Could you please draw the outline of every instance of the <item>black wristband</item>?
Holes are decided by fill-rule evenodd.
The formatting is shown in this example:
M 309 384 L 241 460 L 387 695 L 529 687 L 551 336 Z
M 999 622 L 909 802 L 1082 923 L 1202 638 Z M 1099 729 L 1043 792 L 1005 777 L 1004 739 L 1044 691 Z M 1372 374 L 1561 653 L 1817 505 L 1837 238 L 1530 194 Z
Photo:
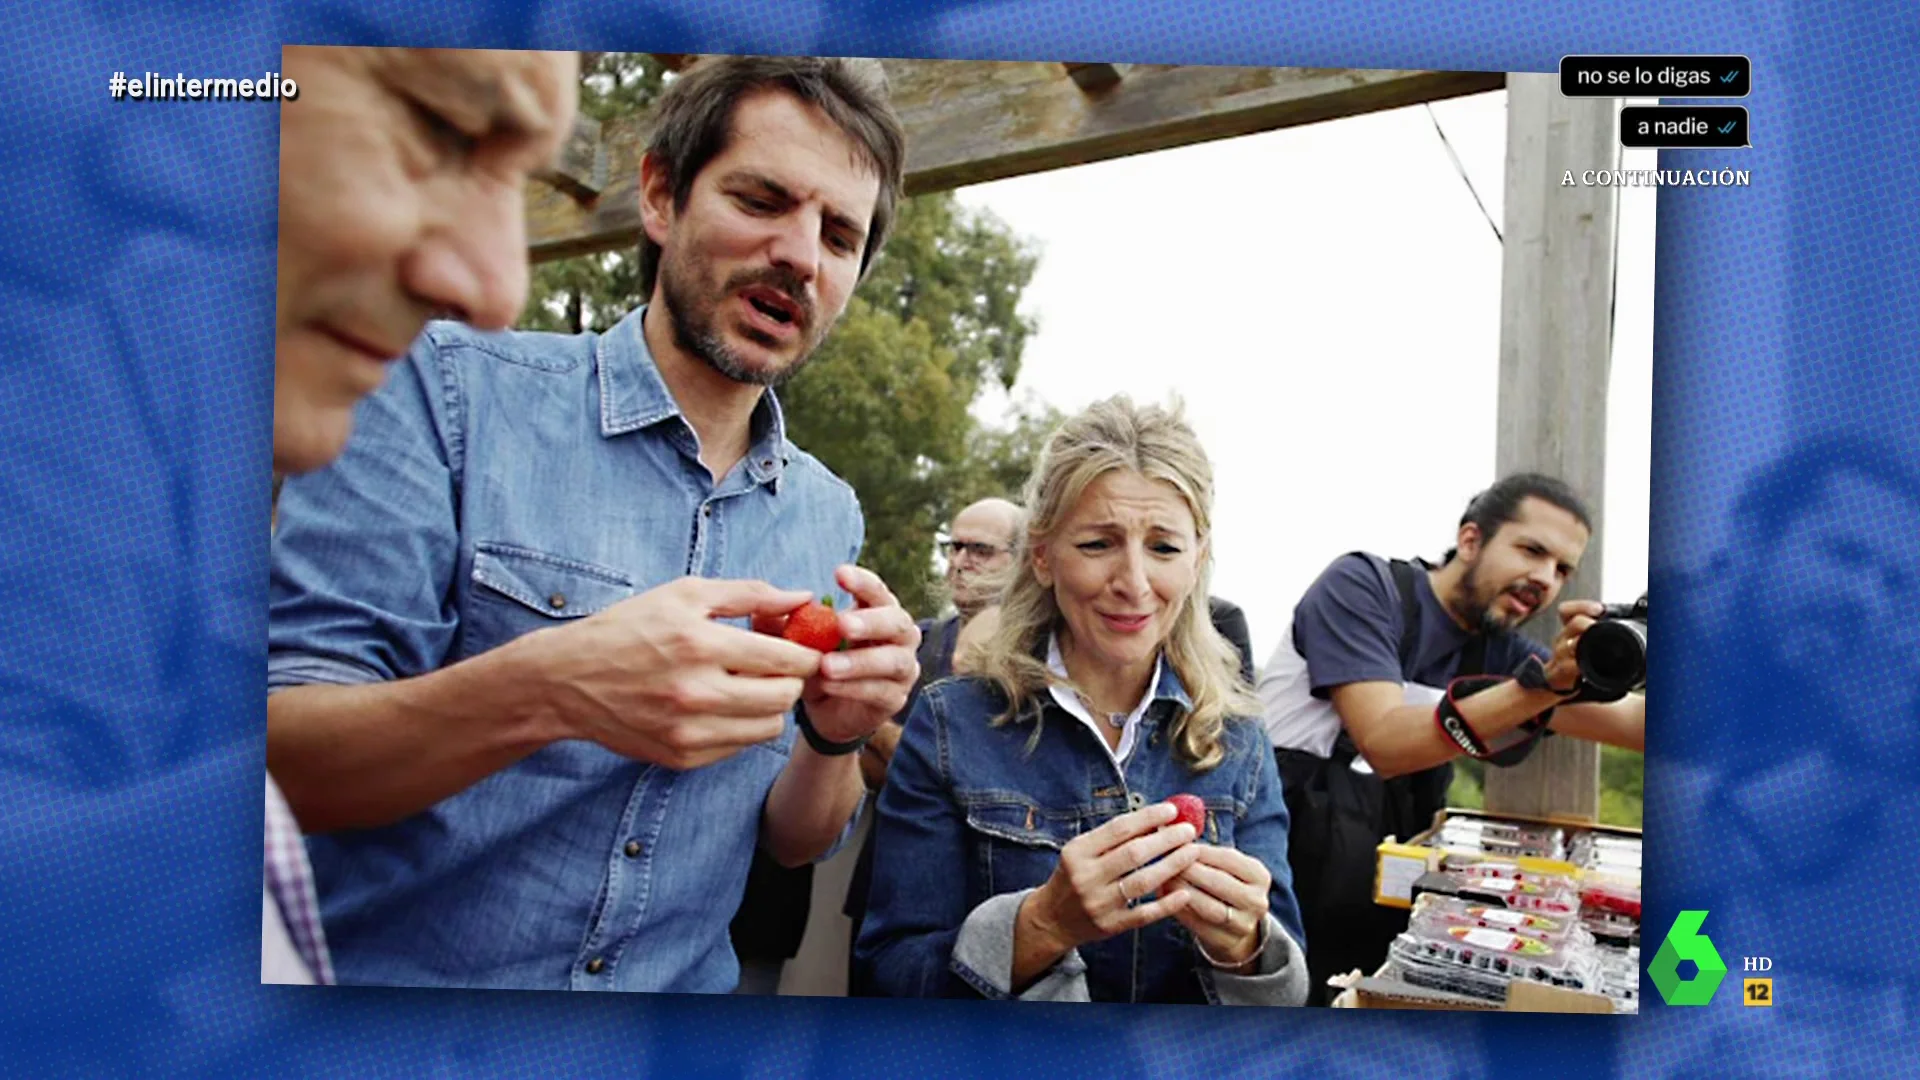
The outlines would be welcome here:
M 1537 656 L 1529 655 L 1516 670 L 1516 680 L 1524 687 L 1531 690 L 1543 690 L 1559 695 L 1562 705 L 1589 703 L 1611 703 L 1626 697 L 1626 691 L 1612 691 L 1600 690 L 1583 677 L 1577 678 L 1573 687 L 1563 690 L 1553 687 L 1547 682 L 1544 665 Z M 1541 716 L 1550 715 L 1550 710 Z
M 860 751 L 871 739 L 871 732 L 848 741 L 838 742 L 825 739 L 813 726 L 803 704 L 796 704 L 794 712 L 795 721 L 802 735 L 816 754 L 823 756 L 842 756 Z
M 1515 679 L 1524 689 L 1551 692 L 1564 700 L 1580 693 L 1584 687 L 1584 680 L 1577 677 L 1574 686 L 1564 690 L 1552 686 L 1548 680 L 1545 664 L 1537 655 L 1529 653 L 1515 671 Z

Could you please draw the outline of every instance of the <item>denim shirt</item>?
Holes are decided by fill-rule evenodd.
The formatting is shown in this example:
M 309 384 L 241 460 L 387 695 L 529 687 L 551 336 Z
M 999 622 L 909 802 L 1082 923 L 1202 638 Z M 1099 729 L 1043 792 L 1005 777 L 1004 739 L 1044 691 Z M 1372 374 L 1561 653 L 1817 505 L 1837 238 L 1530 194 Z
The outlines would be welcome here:
M 273 545 L 269 642 L 269 692 L 304 683 L 359 684 L 417 676 L 489 650 L 532 630 L 561 625 L 683 576 L 752 579 L 847 599 L 834 582 L 835 567 L 858 558 L 864 526 L 853 490 L 786 440 L 779 404 L 769 391 L 754 412 L 749 455 L 716 484 L 698 458 L 698 443 L 645 348 L 639 310 L 604 334 L 481 333 L 453 324 L 432 324 L 379 392 L 362 402 L 346 453 L 330 468 L 285 482 Z M 325 927 L 340 983 L 727 993 L 738 981 L 727 926 L 742 896 L 768 790 L 789 759 L 796 731 L 790 721 L 781 738 L 685 773 L 624 758 L 588 741 L 558 741 L 397 825 L 309 838 Z
M 1186 791 L 1201 798 L 1208 813 L 1202 840 L 1257 857 L 1272 874 L 1268 913 L 1286 937 L 1270 942 L 1257 975 L 1239 976 L 1223 973 L 1201 958 L 1193 937 L 1173 918 L 1074 949 L 1020 997 L 1130 1002 L 1213 1003 L 1262 1000 L 1298 1003 L 1305 995 L 1303 936 L 1286 853 L 1288 817 L 1272 753 L 1257 721 L 1228 719 L 1222 733 L 1224 761 L 1207 772 L 1194 772 L 1172 754 L 1170 724 L 1191 702 L 1170 664 L 1164 666 L 1132 751 L 1118 768 L 1096 734 L 1050 699 L 1031 707 L 1018 722 L 991 726 L 1006 700 L 994 683 L 975 677 L 947 680 L 927 689 L 906 722 L 877 805 L 873 880 L 856 954 L 878 992 L 890 996 L 1009 997 L 1007 971 L 991 972 L 970 956 L 965 937 L 985 921 L 1010 936 L 1016 895 L 1040 886 L 1052 874 L 1065 843 L 1125 813 Z M 1084 991 L 1060 991 L 1060 983 L 1084 976 Z M 999 964 L 1009 964 L 1009 945 L 1001 942 Z

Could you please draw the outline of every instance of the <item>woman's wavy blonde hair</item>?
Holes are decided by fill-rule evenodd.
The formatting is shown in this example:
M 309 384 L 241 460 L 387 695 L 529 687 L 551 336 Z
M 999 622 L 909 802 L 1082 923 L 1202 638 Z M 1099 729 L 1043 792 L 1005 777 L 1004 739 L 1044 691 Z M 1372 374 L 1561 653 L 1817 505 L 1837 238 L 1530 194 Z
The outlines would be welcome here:
M 1136 406 L 1124 395 L 1096 403 L 1065 422 L 1051 435 L 1025 489 L 1026 527 L 1016 539 L 1014 556 L 1000 600 L 1000 626 L 976 654 L 973 672 L 995 682 L 1010 700 L 1008 710 L 992 720 L 997 727 L 1031 714 L 1036 725 L 1030 747 L 1040 738 L 1038 712 L 1029 708 L 1052 682 L 1072 686 L 1050 673 L 1039 650 L 1063 618 L 1051 589 L 1039 583 L 1031 554 L 1048 540 L 1090 485 L 1106 472 L 1124 469 L 1176 488 L 1193 516 L 1199 545 L 1195 584 L 1174 621 L 1162 653 L 1187 690 L 1194 706 L 1174 720 L 1170 734 L 1176 755 L 1196 771 L 1211 769 L 1224 758 L 1220 737 L 1227 717 L 1257 715 L 1258 703 L 1242 676 L 1238 652 L 1213 626 L 1208 604 L 1211 566 L 1210 524 L 1212 473 L 1209 460 L 1176 401 L 1171 408 Z

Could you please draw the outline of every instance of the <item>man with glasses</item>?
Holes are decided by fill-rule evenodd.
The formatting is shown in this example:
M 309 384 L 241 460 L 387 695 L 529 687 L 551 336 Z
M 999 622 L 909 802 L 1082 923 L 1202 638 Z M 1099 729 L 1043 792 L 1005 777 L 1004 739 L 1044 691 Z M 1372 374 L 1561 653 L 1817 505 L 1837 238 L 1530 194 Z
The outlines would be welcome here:
M 955 612 L 943 620 L 922 622 L 921 687 L 950 674 L 961 630 L 996 601 L 1000 576 L 1010 566 L 1016 534 L 1023 521 L 1023 511 L 1016 505 L 1004 499 L 988 498 L 969 505 L 953 519 L 948 538 L 939 545 L 947 560 L 946 577 Z M 868 760 L 878 757 L 878 775 L 871 778 L 871 786 L 878 787 L 899 732 L 898 722 L 886 725 L 892 737 L 885 742 L 884 749 L 875 749 L 880 737 L 869 743 Z
M 882 725 L 860 754 L 860 770 L 869 791 L 878 792 L 902 730 L 901 723 L 923 686 L 951 675 L 964 628 L 991 633 L 991 621 L 976 618 L 996 600 L 998 573 L 1010 565 L 1015 534 L 1023 517 L 1019 507 L 1003 499 L 989 498 L 969 505 L 954 519 L 949 537 L 935 545 L 948 562 L 946 576 L 955 613 L 943 619 L 919 620 L 922 639 L 918 657 L 922 672 L 900 714 Z M 786 964 L 799 954 L 810 915 L 814 870 L 812 864 L 786 868 L 762 853 L 755 854 L 743 900 L 729 929 L 743 968 L 739 993 L 777 995 Z M 861 849 L 842 912 L 854 921 L 848 955 L 863 917 L 871 865 L 870 848 Z
M 952 521 L 948 538 L 937 545 L 947 560 L 946 578 L 955 612 L 941 620 L 920 620 L 921 643 L 917 656 L 921 672 L 903 708 L 891 721 L 882 724 L 862 752 L 861 768 L 870 790 L 879 790 L 902 731 L 901 724 L 924 687 L 953 674 L 953 662 L 962 630 L 996 602 L 1000 577 L 1011 564 L 1017 536 L 1025 521 L 1024 510 L 1006 499 L 987 498 L 968 505 Z M 871 845 L 863 847 L 851 879 L 843 911 L 853 922 L 849 943 L 849 993 L 861 997 L 862 989 L 852 977 L 851 944 L 857 939 L 865 911 L 871 871 Z

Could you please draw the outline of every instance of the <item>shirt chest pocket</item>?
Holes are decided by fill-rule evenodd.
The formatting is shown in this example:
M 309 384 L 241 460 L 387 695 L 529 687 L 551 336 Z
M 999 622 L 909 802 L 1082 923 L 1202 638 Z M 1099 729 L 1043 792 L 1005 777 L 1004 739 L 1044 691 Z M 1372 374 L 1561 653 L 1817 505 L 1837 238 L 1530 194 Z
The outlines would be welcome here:
M 470 656 L 492 649 L 526 633 L 597 613 L 636 594 L 631 580 L 619 571 L 512 545 L 482 541 L 475 548 L 468 608 L 463 617 L 463 653 Z
M 1093 826 L 1085 814 L 1077 812 L 1050 812 L 1029 802 L 988 802 L 967 807 L 967 825 L 978 867 L 985 879 L 987 896 L 996 895 L 1036 887 L 1045 882 L 1057 866 L 1063 845 Z
M 1242 811 L 1241 805 L 1232 796 L 1202 796 L 1207 819 L 1198 839 L 1214 846 L 1235 847 L 1235 828 L 1238 816 Z

